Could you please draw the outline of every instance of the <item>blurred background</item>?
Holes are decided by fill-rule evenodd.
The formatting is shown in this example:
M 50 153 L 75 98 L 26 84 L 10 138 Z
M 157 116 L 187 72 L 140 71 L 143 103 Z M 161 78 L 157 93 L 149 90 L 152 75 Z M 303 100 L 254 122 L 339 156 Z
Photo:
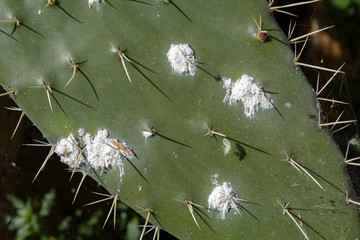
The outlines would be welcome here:
M 66 170 L 66 166 L 60 163 L 56 157 L 51 157 L 46 166 L 34 183 L 32 181 L 37 172 L 48 153 L 50 147 L 35 147 L 23 146 L 24 143 L 32 143 L 34 139 L 43 140 L 42 135 L 25 116 L 11 142 L 11 136 L 20 116 L 21 112 L 7 110 L 3 107 L 16 106 L 11 99 L 3 96 L 0 101 L 0 239 L 119 239 L 130 240 L 139 238 L 144 219 L 123 204 L 118 204 L 117 211 L 116 230 L 113 229 L 112 216 L 102 231 L 103 223 L 111 206 L 112 200 L 85 207 L 83 205 L 103 198 L 90 192 L 107 193 L 96 182 L 89 178 L 85 179 L 75 202 L 71 205 L 75 193 L 82 176 L 77 173 L 69 183 L 70 173 Z M 331 25 L 337 25 L 330 30 L 319 33 L 311 37 L 299 61 L 328 68 L 337 69 L 346 61 L 343 69 L 347 76 L 336 76 L 331 86 L 326 93 L 327 98 L 349 102 L 353 105 L 340 107 L 332 103 L 322 104 L 323 114 L 330 121 L 335 120 L 344 109 L 343 120 L 360 119 L 360 0 L 323 0 L 323 2 L 289 8 L 285 10 L 299 17 L 293 18 L 297 23 L 293 36 L 298 36 Z M 357 140 L 357 125 L 352 125 L 333 134 L 334 138 L 344 152 L 350 139 Z M 321 72 L 308 68 L 302 68 L 311 83 L 316 88 L 317 77 L 323 85 L 331 77 L 332 73 Z M 360 173 L 357 167 L 349 167 L 348 170 L 358 197 L 360 196 Z M 287 34 L 291 17 L 283 13 L 273 12 L 285 33 Z M 273 5 L 278 6 L 293 3 L 298 1 L 275 0 Z M 161 239 L 174 239 L 168 234 L 161 232 Z M 356 147 L 350 152 L 350 156 L 359 156 Z M 154 230 L 146 235 L 146 239 L 153 239 Z M 301 43 L 296 49 L 301 49 Z

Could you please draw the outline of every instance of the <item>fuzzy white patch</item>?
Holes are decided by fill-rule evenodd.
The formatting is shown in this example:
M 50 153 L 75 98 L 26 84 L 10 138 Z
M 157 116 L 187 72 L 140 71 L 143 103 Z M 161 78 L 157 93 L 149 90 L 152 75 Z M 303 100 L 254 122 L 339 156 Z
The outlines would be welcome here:
M 226 155 L 230 153 L 231 149 L 231 145 L 230 141 L 229 141 L 225 138 L 223 138 L 223 147 L 224 155 Z
M 130 150 L 125 141 L 120 142 L 116 139 L 110 138 L 110 131 L 103 129 L 99 129 L 97 135 L 94 136 L 88 133 L 86 133 L 84 129 L 79 129 L 78 133 L 79 137 L 77 140 L 73 133 L 68 137 L 60 140 L 56 143 L 55 152 L 62 158 L 60 160 L 74 169 L 79 155 L 81 156 L 77 165 L 78 169 L 85 165 L 87 165 L 97 170 L 107 170 L 115 167 L 119 167 L 121 178 L 124 174 L 123 161 L 125 158 L 130 159 L 134 157 L 134 153 Z
M 100 1 L 102 0 L 88 0 L 88 3 L 92 5 L 98 3 L 102 2 Z
M 101 2 L 104 0 L 88 0 L 88 4 L 90 9 L 91 7 L 96 6 L 96 9 L 99 10 L 100 1 Z
M 66 164 L 71 168 L 75 168 L 76 164 L 80 169 L 86 162 L 86 160 L 83 153 L 82 155 L 78 146 L 79 142 L 76 140 L 75 135 L 71 134 L 66 138 L 62 139 L 56 143 L 54 152 L 59 156 L 60 156 L 60 161 Z
M 209 208 L 211 209 L 220 211 L 221 217 L 223 219 L 225 219 L 225 216 L 228 211 L 232 208 L 236 208 L 239 203 L 238 195 L 237 194 L 235 190 L 232 186 L 230 182 L 223 182 L 223 184 L 214 188 L 212 192 L 209 196 L 208 199 Z
M 142 134 L 145 138 L 146 139 L 153 137 L 155 134 L 153 132 L 142 130 Z
M 218 173 L 215 173 L 215 174 L 211 176 L 212 185 L 213 184 L 217 186 L 218 184 L 217 178 L 219 177 Z
M 179 74 L 188 75 L 194 76 L 195 74 L 197 61 L 194 52 L 188 44 L 171 44 L 170 50 L 169 50 L 167 54 L 168 60 L 170 64 L 173 71 L 174 72 Z
M 253 118 L 260 107 L 263 109 L 269 109 L 274 107 L 274 104 L 270 96 L 270 93 L 265 92 L 262 85 L 255 83 L 254 79 L 250 76 L 245 73 L 242 77 L 234 82 L 229 78 L 223 78 L 223 86 L 226 90 L 226 94 L 223 101 L 224 102 L 228 101 L 230 106 L 231 105 L 240 101 L 243 103 L 245 109 L 244 110 L 245 115 L 249 118 Z
M 96 169 L 110 169 L 117 166 L 119 157 L 120 157 L 117 149 L 113 145 L 112 141 L 115 141 L 115 139 L 110 139 L 109 136 L 110 134 L 108 130 L 100 129 L 95 137 L 88 133 L 83 136 L 84 145 L 85 145 L 84 149 L 87 155 L 89 164 Z

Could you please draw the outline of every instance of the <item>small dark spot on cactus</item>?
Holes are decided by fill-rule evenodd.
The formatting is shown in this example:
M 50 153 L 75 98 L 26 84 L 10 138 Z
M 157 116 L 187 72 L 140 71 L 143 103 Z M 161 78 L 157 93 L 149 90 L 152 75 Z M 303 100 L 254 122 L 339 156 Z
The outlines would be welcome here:
M 308 115 L 309 119 L 317 119 L 316 115 L 313 114 L 309 114 L 311 115 Z
M 257 35 L 257 37 L 261 42 L 265 42 L 268 38 L 268 32 L 266 31 L 259 31 Z

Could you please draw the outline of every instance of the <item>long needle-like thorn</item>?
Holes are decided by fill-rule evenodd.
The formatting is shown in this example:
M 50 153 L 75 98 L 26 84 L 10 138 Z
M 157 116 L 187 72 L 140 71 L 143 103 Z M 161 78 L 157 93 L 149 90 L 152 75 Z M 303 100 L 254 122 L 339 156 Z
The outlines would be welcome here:
M 208 131 L 206 134 L 203 135 L 205 136 L 209 135 L 210 136 L 215 136 L 215 135 L 226 138 L 226 135 L 218 132 L 214 131 L 213 127 L 209 128 L 206 123 L 204 123 Z
M 288 39 L 290 39 L 295 29 L 296 25 L 296 21 L 295 20 L 293 27 L 292 24 L 292 20 L 290 20 L 288 32 Z
M 19 119 L 17 124 L 10 139 L 12 139 L 14 136 L 19 126 L 21 121 L 24 116 L 24 112 L 22 112 Z
M 122 64 L 128 79 L 131 84 L 132 84 L 132 81 L 128 72 L 125 62 L 125 60 L 130 63 L 133 62 L 125 55 L 125 51 L 121 51 L 118 47 L 116 47 L 112 44 L 111 44 L 112 46 L 116 51 L 121 60 Z
M 45 167 L 48 161 L 54 152 L 55 148 L 55 145 L 51 144 L 46 144 L 46 143 L 44 144 L 35 144 L 37 145 L 33 144 L 31 145 L 27 144 L 25 145 L 32 146 L 51 146 L 51 148 L 47 156 L 43 162 L 43 163 L 35 176 L 32 182 L 33 183 L 35 181 L 39 174 Z
M 10 107 L 11 108 L 5 107 L 6 109 L 14 111 L 22 111 L 22 112 L 16 126 L 10 139 L 11 140 L 14 136 L 19 126 L 21 121 L 24 116 L 24 112 L 20 109 L 22 108 Z
M 320 128 L 321 127 L 335 125 L 341 124 L 354 123 L 358 121 L 356 120 L 349 120 L 345 121 L 341 121 L 326 123 L 322 123 L 318 124 Z
M 350 203 L 360 206 L 360 202 L 355 201 L 349 198 L 348 196 L 348 192 L 346 190 L 346 195 L 345 199 L 346 203 Z
M 337 74 L 337 73 L 341 72 L 340 69 L 345 65 L 345 61 L 340 67 L 338 70 L 337 69 L 333 75 L 321 89 L 317 94 L 317 96 L 320 95 L 320 94 L 327 86 L 334 78 Z
M 238 208 L 238 206 L 234 201 L 232 198 L 230 200 L 233 205 L 240 216 L 242 215 Z
M 316 90 L 316 97 L 318 95 L 319 85 L 320 77 L 320 73 L 318 73 L 317 76 Z
M 83 173 L 83 176 L 76 191 L 74 198 L 72 202 L 72 205 L 74 203 L 79 191 L 82 184 L 84 180 L 87 175 L 88 174 Z
M 332 131 L 339 121 L 339 120 L 345 111 L 346 110 L 343 110 L 336 120 L 334 125 L 328 130 L 331 132 L 332 132 Z
M 335 25 L 331 25 L 333 26 L 330 26 L 314 31 L 303 35 L 289 40 L 289 43 L 293 43 L 299 40 L 307 37 L 322 31 L 335 27 Z
M 70 60 L 71 68 L 73 68 L 73 73 L 70 79 L 66 84 L 65 87 L 67 87 L 67 86 L 73 79 L 75 75 L 77 70 L 79 69 L 79 65 L 74 62 L 71 56 L 70 55 Z
M 308 39 L 308 37 L 306 37 L 305 41 L 301 49 L 299 54 L 295 57 L 294 62 L 296 63 L 300 57 L 307 43 Z M 295 45 L 296 47 L 296 44 Z
M 17 27 L 21 26 L 22 23 L 21 20 L 16 17 L 15 17 L 11 20 L 0 20 L 0 23 L 13 23 L 15 24 L 13 30 L 10 35 L 13 35 L 17 28 Z
M 83 205 L 83 207 L 92 205 L 102 202 L 109 200 L 114 198 L 114 196 L 106 194 L 104 194 L 96 192 L 91 192 L 94 194 L 102 196 L 105 196 L 106 198 L 95 201 L 87 204 Z
M 287 158 L 285 159 L 284 160 L 291 164 L 293 167 L 301 173 L 302 173 L 301 171 L 305 172 L 305 174 L 307 174 L 321 189 L 325 191 L 325 190 L 320 184 L 307 170 L 294 160 L 293 161 L 292 154 L 290 156 L 288 155 L 284 152 L 285 153 Z
M 187 206 L 194 221 L 199 229 L 201 230 L 201 229 L 194 215 L 193 207 L 192 207 L 193 205 L 200 208 L 204 208 L 203 206 L 199 205 L 187 200 L 183 201 L 175 199 L 173 199 L 173 200 L 183 203 L 185 203 Z
M 127 76 L 130 83 L 132 84 L 132 81 L 130 77 L 127 69 L 125 63 L 124 58 L 129 62 L 130 62 L 126 57 L 124 53 L 121 52 L 120 54 L 120 52 L 118 53 L 120 58 L 121 58 L 122 64 Z
M 19 92 L 15 89 L 13 89 L 9 91 L 4 93 L 0 94 L 0 98 L 1 97 L 13 94 L 17 95 L 18 93 Z
M 50 94 L 52 94 L 52 89 L 50 85 L 51 84 L 45 84 L 47 83 L 43 82 L 42 86 L 31 86 L 31 88 L 37 88 L 41 87 L 45 89 L 47 96 L 47 97 L 49 104 L 50 108 L 53 114 L 53 110 L 51 100 Z
M 305 232 L 297 222 L 290 212 L 288 211 L 287 207 L 289 203 L 287 203 L 284 207 L 278 200 L 278 202 L 282 208 L 283 212 L 283 215 L 287 214 L 296 225 L 299 229 L 305 238 L 307 240 L 309 240 L 309 238 Z
M 330 134 L 333 134 L 337 132 L 341 131 L 346 128 L 352 125 L 353 124 L 348 124 L 340 128 L 330 132 L 332 133 Z
M 346 153 L 344 159 L 344 161 L 346 161 L 348 156 L 349 150 L 349 148 L 351 143 L 349 140 L 348 142 L 346 150 Z
M 290 4 L 279 6 L 273 6 L 273 8 L 270 4 L 270 10 L 272 11 L 277 9 L 286 8 L 302 5 L 309 4 L 316 2 L 322 1 L 320 0 L 313 0 L 309 1 L 301 2 Z
M 350 103 L 345 102 L 337 100 L 332 99 L 322 98 L 318 97 L 317 99 L 321 101 L 325 101 L 329 102 L 342 104 L 346 105 L 350 105 Z
M 113 199 L 114 197 L 114 200 L 112 204 L 106 219 L 102 228 L 103 230 L 111 214 L 112 209 L 114 208 L 114 230 L 116 225 L 115 219 L 116 221 L 116 203 L 118 199 L 118 193 L 116 196 L 112 196 Z
M 344 74 L 346 72 L 340 71 L 336 71 L 338 70 L 322 67 L 318 66 L 305 63 L 298 62 L 294 62 L 296 65 L 301 66 L 307 67 L 320 70 L 331 72 L 340 73 Z
M 149 221 L 150 215 L 151 215 L 153 211 L 150 209 L 145 210 L 147 211 L 147 215 L 145 223 L 140 237 L 139 240 L 143 240 L 142 239 L 145 234 L 145 231 L 148 223 Z

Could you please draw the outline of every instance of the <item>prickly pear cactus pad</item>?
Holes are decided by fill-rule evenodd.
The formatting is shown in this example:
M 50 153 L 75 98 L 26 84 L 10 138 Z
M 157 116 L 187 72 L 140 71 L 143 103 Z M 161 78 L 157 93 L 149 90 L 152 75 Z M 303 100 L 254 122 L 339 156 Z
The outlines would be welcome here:
M 73 171 L 92 177 L 107 189 L 114 204 L 121 200 L 144 216 L 152 224 L 182 239 L 354 239 L 360 236 L 360 226 L 355 205 L 346 203 L 355 198 L 343 164 L 344 159 L 326 127 L 321 129 L 315 94 L 300 69 L 294 62 L 294 54 L 274 19 L 265 0 L 150 1 L 108 0 L 104 1 L 70 0 L 1 0 L 0 15 L 4 21 L 0 22 L 0 83 L 22 110 L 44 134 L 53 152 Z

